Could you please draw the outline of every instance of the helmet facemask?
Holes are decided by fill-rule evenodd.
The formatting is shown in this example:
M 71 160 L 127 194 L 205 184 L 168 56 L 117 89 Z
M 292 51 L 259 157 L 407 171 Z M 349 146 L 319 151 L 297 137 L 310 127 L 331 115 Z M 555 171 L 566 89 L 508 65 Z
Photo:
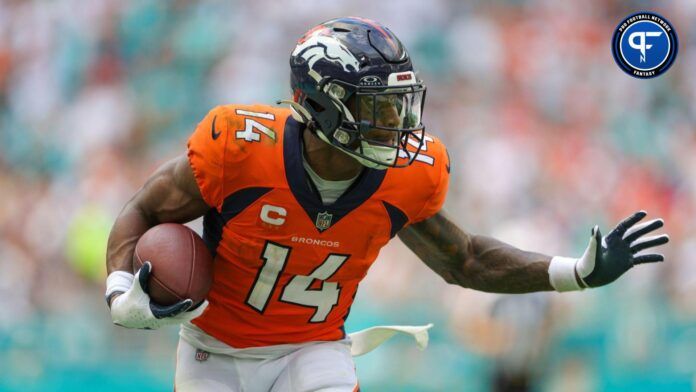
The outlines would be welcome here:
M 328 97 L 340 118 L 338 125 L 334 129 L 322 127 L 321 120 L 317 132 L 320 138 L 352 156 L 365 166 L 377 169 L 385 169 L 391 167 L 404 167 L 411 164 L 422 147 L 424 138 L 424 128 L 421 118 L 425 95 L 425 87 L 421 84 L 389 87 L 385 86 L 375 87 L 356 86 L 342 81 L 334 80 L 322 84 L 323 96 Z M 321 113 L 320 118 L 329 115 L 329 113 Z

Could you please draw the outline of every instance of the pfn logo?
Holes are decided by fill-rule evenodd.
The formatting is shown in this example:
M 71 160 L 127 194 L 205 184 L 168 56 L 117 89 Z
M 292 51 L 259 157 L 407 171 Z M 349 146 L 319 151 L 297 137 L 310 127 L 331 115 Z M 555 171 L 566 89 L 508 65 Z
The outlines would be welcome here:
M 658 76 L 666 71 L 673 63 L 676 57 L 678 49 L 678 40 L 673 26 L 664 18 L 656 14 L 648 12 L 641 12 L 627 17 L 617 26 L 612 41 L 612 51 L 615 60 L 622 70 L 632 76 L 639 78 L 650 78 Z
M 640 60 L 641 64 L 645 62 L 646 50 L 651 48 L 654 46 L 651 44 L 646 44 L 646 37 L 660 37 L 663 33 L 659 31 L 651 31 L 645 32 L 641 31 L 639 32 L 634 32 L 629 35 L 628 40 L 629 45 L 631 48 L 639 50 L 641 53 Z M 637 38 L 639 39 L 639 44 L 634 40 Z

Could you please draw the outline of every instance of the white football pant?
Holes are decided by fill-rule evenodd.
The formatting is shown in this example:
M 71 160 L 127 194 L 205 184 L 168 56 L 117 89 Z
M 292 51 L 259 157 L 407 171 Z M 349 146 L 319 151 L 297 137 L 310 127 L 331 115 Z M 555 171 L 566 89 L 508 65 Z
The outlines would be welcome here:
M 307 392 L 311 391 L 334 392 L 351 392 L 359 390 L 357 378 L 348 340 L 325 342 L 314 342 L 295 346 L 294 350 L 288 353 L 286 344 L 279 350 L 274 350 L 274 346 L 240 350 L 240 355 L 230 354 L 211 353 L 194 347 L 184 339 L 180 339 L 177 351 L 177 360 L 175 380 L 175 392 L 182 392 L 270 392 Z

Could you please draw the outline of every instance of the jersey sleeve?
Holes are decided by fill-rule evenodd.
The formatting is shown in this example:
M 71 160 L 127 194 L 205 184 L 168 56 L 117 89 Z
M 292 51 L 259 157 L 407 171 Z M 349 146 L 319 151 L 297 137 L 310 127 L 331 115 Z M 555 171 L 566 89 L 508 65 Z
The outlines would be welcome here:
M 224 196 L 223 187 L 225 175 L 225 154 L 227 139 L 227 130 L 228 124 L 224 107 L 216 107 L 208 113 L 198 125 L 188 142 L 188 159 L 203 198 L 208 205 L 220 209 Z
M 440 211 L 445 201 L 449 186 L 450 162 L 448 153 L 444 145 L 439 140 L 435 162 L 435 170 L 438 178 L 433 187 L 429 197 L 425 201 L 423 206 L 411 223 L 415 223 L 431 217 Z

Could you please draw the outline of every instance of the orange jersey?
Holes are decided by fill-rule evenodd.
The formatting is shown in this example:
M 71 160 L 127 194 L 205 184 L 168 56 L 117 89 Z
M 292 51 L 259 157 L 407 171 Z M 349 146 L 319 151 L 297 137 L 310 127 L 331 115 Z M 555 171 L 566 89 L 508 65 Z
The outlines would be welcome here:
M 204 216 L 204 238 L 215 257 L 213 286 L 208 296 L 209 306 L 193 323 L 210 335 L 236 348 L 340 339 L 346 337 L 343 328 L 359 284 L 382 248 L 403 227 L 431 216 L 442 207 L 448 187 L 449 163 L 445 147 L 435 138 L 429 135 L 417 160 L 406 168 L 379 170 L 366 168 L 346 192 L 333 204 L 325 206 L 304 171 L 302 153 L 302 125 L 292 118 L 288 109 L 261 105 L 230 105 L 214 108 L 198 126 L 188 143 L 188 157 L 203 198 L 213 208 Z

